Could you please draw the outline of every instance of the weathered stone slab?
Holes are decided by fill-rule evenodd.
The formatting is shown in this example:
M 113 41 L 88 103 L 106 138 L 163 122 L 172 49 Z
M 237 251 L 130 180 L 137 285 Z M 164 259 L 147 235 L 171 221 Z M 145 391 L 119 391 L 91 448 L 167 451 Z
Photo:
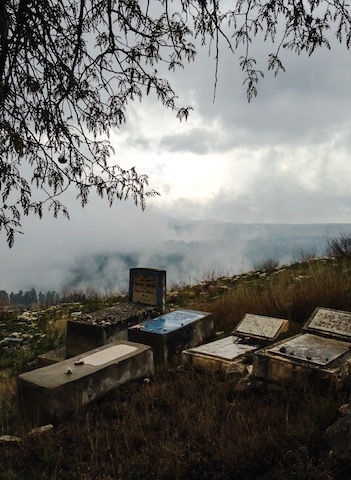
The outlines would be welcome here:
M 351 313 L 343 311 L 335 310 L 324 308 L 316 308 L 309 320 L 306 323 L 304 327 L 304 331 L 327 336 L 330 338 L 344 339 L 351 342 Z
M 183 309 L 172 312 L 158 317 L 150 321 L 144 322 L 128 329 L 128 340 L 149 345 L 154 349 L 155 362 L 167 364 L 170 359 L 176 357 L 185 348 L 196 346 L 209 340 L 213 337 L 213 328 L 214 330 L 212 315 L 207 312 Z
M 234 330 L 233 334 L 240 337 L 246 337 L 262 341 L 274 342 L 282 333 L 288 332 L 288 320 L 247 313 Z
M 159 311 L 157 306 L 148 306 L 143 304 L 121 303 L 113 307 L 108 308 L 89 314 L 85 314 L 74 320 L 68 320 L 67 324 L 66 343 L 66 359 L 78 355 L 94 348 L 119 340 L 127 339 L 127 329 L 131 326 L 139 323 L 146 319 L 150 319 L 158 315 Z
M 62 348 L 55 349 L 40 355 L 37 358 L 37 364 L 38 368 L 46 366 L 57 363 L 66 359 L 66 347 L 60 347 Z
M 304 327 L 304 331 L 307 332 L 279 342 L 271 346 L 258 350 L 254 353 L 253 376 L 260 379 L 292 388 L 297 390 L 310 391 L 322 394 L 333 394 L 349 390 L 350 384 L 351 362 L 351 338 L 348 333 L 351 320 L 351 313 L 322 308 L 316 309 Z
M 310 334 L 307 333 L 291 339 L 278 346 L 275 346 L 269 350 L 272 354 L 280 355 L 292 360 L 297 359 L 307 361 L 314 364 L 323 366 L 328 364 L 347 352 L 350 348 L 350 343 L 333 339 Z
M 129 301 L 133 303 L 138 303 L 160 307 L 160 313 L 163 313 L 165 309 L 166 297 L 166 271 L 162 270 L 147 268 L 130 268 L 129 295 Z
M 190 366 L 196 369 L 204 371 L 213 374 L 220 374 L 224 376 L 235 373 L 244 376 L 247 372 L 247 365 L 241 362 L 251 353 L 259 347 L 259 343 L 253 344 L 246 344 L 240 337 L 230 336 L 203 345 L 182 351 L 182 364 L 188 367 Z
M 152 375 L 154 370 L 153 350 L 148 346 L 124 341 L 120 341 L 99 348 L 60 362 L 22 374 L 17 378 L 17 389 L 18 401 L 22 418 L 25 425 L 30 426 L 40 425 L 56 419 L 100 397 L 116 387 L 129 381 Z

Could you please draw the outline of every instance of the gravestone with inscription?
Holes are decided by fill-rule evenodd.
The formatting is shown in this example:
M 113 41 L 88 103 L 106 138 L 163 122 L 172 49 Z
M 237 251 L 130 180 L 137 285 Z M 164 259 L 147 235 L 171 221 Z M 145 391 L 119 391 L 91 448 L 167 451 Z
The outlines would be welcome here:
M 317 308 L 303 327 L 303 333 L 286 340 L 281 341 L 257 351 L 254 355 L 253 373 L 254 377 L 296 389 L 326 394 L 347 391 L 350 386 L 351 360 L 351 312 L 342 311 L 325 308 Z
M 165 310 L 166 296 L 166 271 L 162 270 L 146 268 L 130 268 L 129 293 L 129 301 L 132 303 L 138 303 L 146 305 L 158 306 L 162 314 Z
M 117 340 L 127 338 L 127 329 L 131 326 L 141 322 L 155 317 L 164 311 L 165 306 L 166 288 L 166 272 L 162 270 L 146 268 L 134 268 L 130 270 L 129 303 L 121 302 L 112 307 L 107 308 L 88 314 L 81 315 L 75 319 L 71 319 L 67 322 L 66 347 L 66 358 L 68 358 Z
M 213 328 L 214 330 L 212 315 L 206 312 L 185 309 L 181 309 L 158 317 L 150 321 L 143 322 L 128 329 L 128 340 L 152 346 L 154 352 L 155 362 L 167 364 L 173 358 L 177 357 L 184 348 L 198 345 L 213 338 Z
M 288 321 L 276 318 L 251 314 L 247 313 L 234 330 L 232 336 L 226 337 L 207 344 L 185 350 L 182 353 L 182 361 L 183 365 L 188 366 L 211 373 L 218 373 L 224 376 L 236 374 L 242 376 L 249 373 L 253 352 L 265 345 L 274 341 L 288 330 Z

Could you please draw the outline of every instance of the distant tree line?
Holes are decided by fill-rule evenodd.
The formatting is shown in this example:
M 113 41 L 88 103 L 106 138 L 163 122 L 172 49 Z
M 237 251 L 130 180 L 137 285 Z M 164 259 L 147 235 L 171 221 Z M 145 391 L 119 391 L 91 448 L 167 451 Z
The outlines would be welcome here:
M 5 290 L 0 290 L 0 307 L 8 305 L 17 306 L 28 308 L 35 305 L 42 306 L 47 306 L 56 305 L 60 303 L 77 302 L 81 302 L 87 300 L 88 296 L 93 294 L 88 295 L 84 292 L 78 291 L 66 291 L 59 294 L 59 293 L 55 291 L 37 292 L 35 288 L 25 291 L 20 290 L 18 293 L 11 292 L 9 295 Z
M 4 290 L 0 290 L 0 306 L 11 305 L 15 306 L 16 305 L 27 307 L 34 305 L 48 306 L 56 304 L 59 299 L 58 294 L 54 291 L 41 292 L 37 293 L 35 288 L 25 291 L 21 290 L 17 293 L 12 292 L 9 294 Z

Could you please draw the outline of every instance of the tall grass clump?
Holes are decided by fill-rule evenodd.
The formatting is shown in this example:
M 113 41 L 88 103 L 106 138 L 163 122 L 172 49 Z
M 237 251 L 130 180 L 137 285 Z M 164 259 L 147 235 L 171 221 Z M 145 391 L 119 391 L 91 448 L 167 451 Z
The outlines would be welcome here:
M 217 328 L 226 332 L 231 331 L 246 313 L 258 314 L 287 319 L 291 322 L 292 331 L 298 331 L 317 307 L 324 307 L 345 310 L 351 310 L 351 285 L 350 264 L 314 262 L 306 265 L 305 270 L 288 269 L 280 275 L 268 277 L 262 279 L 243 282 L 232 288 L 228 293 L 206 307 L 212 311 Z
M 0 435 L 10 434 L 16 431 L 17 427 L 16 395 L 16 379 L 13 377 L 9 377 L 5 371 L 0 376 Z
M 343 259 L 350 260 L 351 258 L 351 234 L 341 234 L 340 236 L 335 238 L 328 241 L 327 254 L 339 260 L 345 260 Z

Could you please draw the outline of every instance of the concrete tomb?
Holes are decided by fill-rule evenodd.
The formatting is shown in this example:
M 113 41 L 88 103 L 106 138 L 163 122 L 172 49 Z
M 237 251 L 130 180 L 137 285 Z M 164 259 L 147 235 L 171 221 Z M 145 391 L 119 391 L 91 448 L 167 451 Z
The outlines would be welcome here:
M 164 270 L 141 268 L 135 268 L 130 270 L 130 274 L 129 297 L 130 303 L 124 303 L 89 314 L 84 314 L 74 319 L 70 319 L 67 323 L 66 348 L 66 359 L 89 350 L 120 339 L 127 339 L 127 331 L 128 327 L 149 319 L 153 318 L 163 312 L 165 307 L 166 277 L 166 273 Z
M 46 423 L 74 411 L 78 408 L 98 398 L 114 388 L 129 381 L 153 375 L 154 371 L 154 362 L 152 349 L 148 346 L 133 343 L 126 341 L 120 341 L 112 343 L 60 362 L 19 375 L 17 379 L 17 393 L 20 413 L 25 426 L 33 426 Z
M 182 353 L 182 361 L 183 365 L 188 366 L 211 373 L 217 373 L 224 376 L 236 374 L 242 376 L 249 373 L 250 369 L 249 365 L 252 364 L 252 356 L 254 351 L 269 343 L 271 343 L 288 330 L 288 321 L 286 320 L 247 313 L 234 330 L 232 335 L 198 347 L 185 350 Z
M 303 327 L 303 333 L 256 351 L 254 355 L 253 376 L 266 381 L 304 391 L 311 391 L 318 393 L 334 394 L 348 390 L 350 386 L 351 358 L 351 312 L 347 312 L 325 308 L 317 308 Z
M 143 322 L 128 329 L 128 340 L 149 345 L 153 348 L 155 358 L 155 362 L 167 364 L 170 360 L 178 355 L 185 348 L 198 345 L 213 338 L 213 328 L 214 330 L 212 315 L 207 312 L 198 311 L 185 309 L 181 309 L 158 317 L 152 320 Z

